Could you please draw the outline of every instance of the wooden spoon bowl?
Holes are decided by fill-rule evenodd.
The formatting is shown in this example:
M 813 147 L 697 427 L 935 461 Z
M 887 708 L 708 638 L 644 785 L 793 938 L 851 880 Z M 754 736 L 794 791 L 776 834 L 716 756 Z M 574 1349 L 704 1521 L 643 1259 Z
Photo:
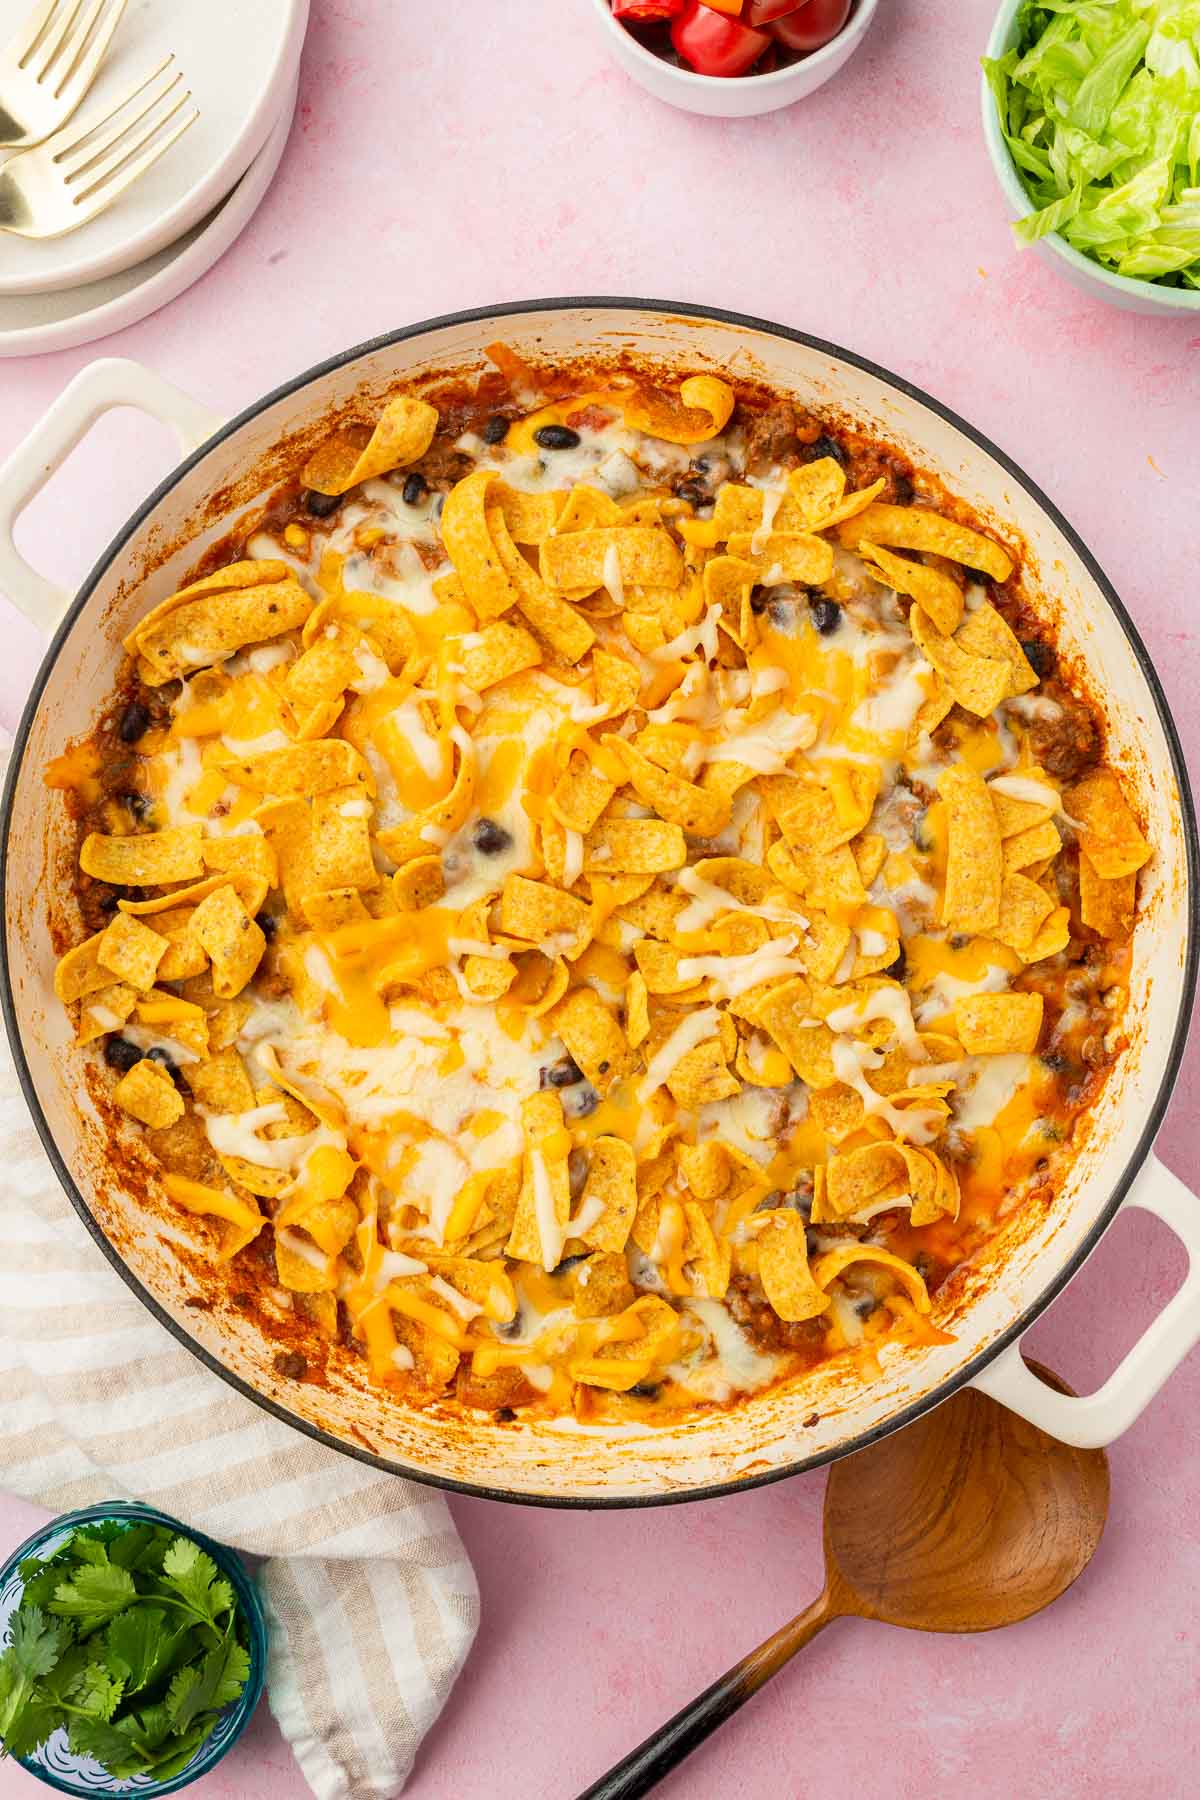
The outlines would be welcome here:
M 921 1631 L 982 1632 L 1025 1619 L 1056 1600 L 1084 1570 L 1100 1543 L 1109 1504 L 1109 1471 L 1103 1450 L 1068 1447 L 973 1389 L 964 1389 L 912 1425 L 833 1465 L 827 1484 L 824 1509 L 825 1586 L 812 1605 L 753 1651 L 581 1795 L 578 1800 L 633 1800 L 647 1792 L 768 1681 L 802 1646 L 835 1618 L 855 1615 Z M 1072 1391 L 1041 1364 L 1028 1365 L 1062 1393 Z
M 974 1390 L 964 1390 L 905 1429 L 832 1466 L 823 1509 L 827 1583 L 838 1590 L 836 1610 L 928 1632 L 988 1631 L 1027 1618 L 1057 1599 L 1087 1566 L 1101 1539 L 1109 1502 L 1109 1468 L 1103 1451 L 1078 1449 L 1061 1443 Z M 1039 1364 L 1029 1364 L 1049 1385 L 1068 1393 L 1066 1385 Z

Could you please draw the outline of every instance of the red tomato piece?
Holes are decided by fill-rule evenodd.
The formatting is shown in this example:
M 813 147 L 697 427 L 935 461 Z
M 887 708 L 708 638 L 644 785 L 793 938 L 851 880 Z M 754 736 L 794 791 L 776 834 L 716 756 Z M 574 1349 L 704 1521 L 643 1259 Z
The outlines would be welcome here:
M 796 52 L 809 53 L 825 46 L 843 29 L 851 9 L 851 0 L 805 0 L 804 4 L 772 22 L 767 28 L 779 43 Z
M 761 27 L 782 16 L 795 11 L 803 4 L 803 0 L 748 0 L 744 15 L 744 22 L 751 27 Z
M 750 29 L 738 20 L 713 10 L 701 0 L 686 0 L 684 7 L 671 26 L 671 39 L 675 49 L 684 61 L 697 73 L 722 78 L 729 78 L 747 74 L 772 40 L 766 32 Z
M 665 23 L 676 17 L 683 9 L 686 0 L 612 0 L 613 17 L 623 22 L 633 24 Z

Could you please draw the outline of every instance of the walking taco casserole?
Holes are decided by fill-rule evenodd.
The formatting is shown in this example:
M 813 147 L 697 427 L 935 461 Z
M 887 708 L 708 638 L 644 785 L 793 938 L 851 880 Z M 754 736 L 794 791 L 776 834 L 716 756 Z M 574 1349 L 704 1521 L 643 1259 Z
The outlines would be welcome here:
M 79 819 L 76 940 L 55 978 L 116 1143 L 128 1115 L 205 1269 L 281 1337 L 281 1371 L 318 1380 L 326 1358 L 361 1353 L 373 1379 L 406 1402 L 529 1417 L 662 1417 L 730 1402 L 834 1356 L 854 1358 L 865 1380 L 886 1359 L 947 1338 L 946 1281 L 1019 1206 L 1051 1198 L 1108 1068 L 1119 1053 L 1138 870 L 1150 856 L 1086 696 L 1074 692 L 1020 586 L 1019 555 L 889 447 L 706 373 L 669 392 L 628 370 L 533 369 L 496 345 L 497 374 L 395 397 L 331 433 L 287 486 L 133 627 L 121 689 L 96 731 L 48 771 Z

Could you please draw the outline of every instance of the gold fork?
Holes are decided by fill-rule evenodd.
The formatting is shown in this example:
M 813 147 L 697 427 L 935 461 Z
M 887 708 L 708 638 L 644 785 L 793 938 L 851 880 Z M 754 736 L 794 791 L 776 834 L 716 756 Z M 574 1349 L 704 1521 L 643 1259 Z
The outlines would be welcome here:
M 38 144 L 66 123 L 93 83 L 124 10 L 126 0 L 39 0 L 0 54 L 0 148 L 22 148 Z
M 171 55 L 104 117 L 82 125 L 77 121 L 39 146 L 16 155 L 0 171 L 0 229 L 32 238 L 48 238 L 68 233 L 97 216 L 140 178 L 200 116 L 196 107 L 177 118 L 192 98 Z

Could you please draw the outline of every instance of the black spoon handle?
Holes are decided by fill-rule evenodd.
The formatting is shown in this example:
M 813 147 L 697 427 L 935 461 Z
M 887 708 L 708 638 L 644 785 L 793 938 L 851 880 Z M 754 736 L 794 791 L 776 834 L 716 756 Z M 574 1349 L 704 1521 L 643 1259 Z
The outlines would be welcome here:
M 580 1795 L 577 1800 L 638 1800 L 675 1768 L 750 1698 L 805 1644 L 840 1613 L 828 1587 L 809 1607 L 735 1665 Z

